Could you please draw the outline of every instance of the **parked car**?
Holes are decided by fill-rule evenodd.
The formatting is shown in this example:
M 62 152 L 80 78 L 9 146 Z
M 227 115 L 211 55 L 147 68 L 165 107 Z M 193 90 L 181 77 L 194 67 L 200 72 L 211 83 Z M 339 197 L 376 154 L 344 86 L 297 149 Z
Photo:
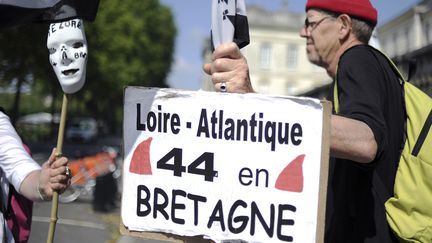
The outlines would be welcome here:
M 94 118 L 86 117 L 78 117 L 76 118 L 72 118 L 69 122 L 66 131 L 66 139 L 70 140 L 86 142 L 89 142 L 97 138 L 98 133 L 98 129 L 97 122 Z

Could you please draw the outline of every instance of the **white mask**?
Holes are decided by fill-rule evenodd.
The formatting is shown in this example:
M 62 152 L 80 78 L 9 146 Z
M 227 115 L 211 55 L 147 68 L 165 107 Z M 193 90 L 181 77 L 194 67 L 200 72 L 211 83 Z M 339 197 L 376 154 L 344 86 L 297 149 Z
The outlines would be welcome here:
M 49 60 L 59 81 L 64 92 L 70 94 L 79 91 L 83 86 L 85 82 L 86 72 L 86 65 L 88 56 L 87 45 L 84 29 L 83 21 L 80 19 L 73 19 L 67 21 L 50 24 L 48 32 L 47 45 L 49 52 Z

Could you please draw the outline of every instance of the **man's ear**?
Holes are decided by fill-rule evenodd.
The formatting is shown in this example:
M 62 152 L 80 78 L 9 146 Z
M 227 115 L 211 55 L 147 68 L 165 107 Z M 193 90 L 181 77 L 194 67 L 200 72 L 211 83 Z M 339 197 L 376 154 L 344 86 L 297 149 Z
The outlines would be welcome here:
M 350 16 L 346 14 L 342 14 L 338 16 L 338 21 L 340 22 L 339 31 L 339 39 L 342 40 L 348 38 L 348 37 L 352 30 L 352 20 Z

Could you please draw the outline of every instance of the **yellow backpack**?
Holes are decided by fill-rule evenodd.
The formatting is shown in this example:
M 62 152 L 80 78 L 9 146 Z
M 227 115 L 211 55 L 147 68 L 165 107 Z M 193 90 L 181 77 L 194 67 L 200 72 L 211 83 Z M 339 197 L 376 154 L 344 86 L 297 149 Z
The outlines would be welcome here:
M 409 242 L 432 243 L 432 133 L 431 129 L 432 125 L 432 98 L 410 83 L 405 80 L 391 59 L 387 57 L 388 61 L 399 78 L 404 91 L 406 119 L 405 144 L 400 158 L 395 180 L 394 191 L 394 195 L 386 201 L 385 206 L 388 223 L 395 234 L 399 238 L 400 242 Z M 337 114 L 339 111 L 339 106 L 337 84 L 334 85 L 334 106 Z

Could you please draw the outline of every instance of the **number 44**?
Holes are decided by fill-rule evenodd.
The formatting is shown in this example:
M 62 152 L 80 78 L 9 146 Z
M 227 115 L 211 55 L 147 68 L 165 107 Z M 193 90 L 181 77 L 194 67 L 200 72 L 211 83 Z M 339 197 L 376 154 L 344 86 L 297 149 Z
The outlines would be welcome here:
M 191 163 L 187 167 L 187 173 L 193 174 L 200 175 L 204 176 L 205 181 L 213 182 L 214 178 L 217 177 L 217 171 L 214 170 L 214 153 L 205 152 Z M 157 162 L 157 168 L 159 169 L 172 170 L 174 176 L 181 177 L 182 173 L 186 172 L 186 168 L 183 164 L 183 160 L 182 156 L 183 150 L 179 148 L 174 148 L 169 152 Z M 173 163 L 169 163 L 172 159 L 173 159 Z M 201 164 L 204 164 L 203 169 Z

